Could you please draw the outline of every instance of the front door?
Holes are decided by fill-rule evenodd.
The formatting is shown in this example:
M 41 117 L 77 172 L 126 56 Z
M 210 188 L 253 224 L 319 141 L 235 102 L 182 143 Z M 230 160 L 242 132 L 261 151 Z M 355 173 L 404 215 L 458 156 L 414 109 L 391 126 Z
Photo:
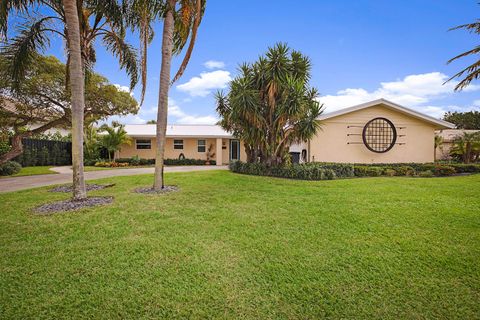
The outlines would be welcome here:
M 235 139 L 231 139 L 230 142 L 230 161 L 235 161 L 240 160 L 240 141 Z

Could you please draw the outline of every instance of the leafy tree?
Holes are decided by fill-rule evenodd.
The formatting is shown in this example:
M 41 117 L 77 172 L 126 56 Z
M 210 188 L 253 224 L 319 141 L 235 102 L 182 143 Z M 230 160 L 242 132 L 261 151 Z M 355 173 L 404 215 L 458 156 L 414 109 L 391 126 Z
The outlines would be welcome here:
M 141 46 L 142 83 L 146 83 L 147 47 L 153 37 L 153 29 L 151 25 L 158 18 L 163 19 L 162 45 L 162 60 L 160 74 L 159 101 L 158 102 L 156 139 L 157 143 L 154 184 L 153 188 L 158 191 L 164 188 L 164 177 L 163 177 L 165 138 L 168 110 L 168 94 L 170 86 L 181 77 L 190 59 L 196 39 L 198 29 L 203 16 L 207 0 L 168 0 L 164 1 L 146 0 L 132 0 L 128 7 L 128 15 L 127 20 L 131 28 L 139 31 Z M 173 55 L 179 54 L 188 43 L 185 55 L 173 80 L 170 79 L 171 63 Z
M 5 75 L 9 69 L 1 67 L 5 60 L 0 60 L 0 128 L 11 128 L 12 148 L 7 152 L 0 156 L 0 164 L 21 154 L 23 149 L 22 138 L 35 136 L 53 127 L 71 127 L 71 101 L 69 91 L 65 88 L 66 74 L 66 66 L 54 57 L 36 56 L 24 79 L 14 91 L 15 81 Z M 84 116 L 87 122 L 106 118 L 112 115 L 126 115 L 138 112 L 138 105 L 135 99 L 127 92 L 120 91 L 117 87 L 109 83 L 107 79 L 98 74 L 92 73 L 85 84 L 86 91 Z
M 157 121 L 155 120 L 150 120 L 145 123 L 147 124 L 157 124 Z
M 130 144 L 131 140 L 128 136 L 126 131 L 123 125 L 117 122 L 112 122 L 112 126 L 105 125 L 101 126 L 100 131 L 106 132 L 106 134 L 100 136 L 99 142 L 101 146 L 105 148 L 108 152 L 109 160 L 113 160 L 111 156 L 113 153 L 113 159 L 115 162 L 115 155 L 116 151 L 120 150 L 121 144 Z
M 453 141 L 453 146 L 450 152 L 453 157 L 459 157 L 463 162 L 468 164 L 473 161 L 478 161 L 480 156 L 480 133 L 470 133 L 464 132 L 463 135 L 456 137 Z
M 456 125 L 457 128 L 462 129 L 480 130 L 480 111 L 470 111 L 468 112 L 449 112 L 445 113 L 443 119 Z
M 454 57 L 447 62 L 448 64 L 458 59 L 472 55 L 476 55 L 476 59 L 473 63 L 456 74 L 447 81 L 447 82 L 455 78 L 465 77 L 455 86 L 455 91 L 460 91 L 466 87 L 474 80 L 480 78 L 480 60 L 478 56 L 480 53 L 480 45 L 478 45 L 472 49 L 462 53 Z M 480 35 L 480 18 L 476 22 L 465 24 L 455 27 L 449 30 L 455 30 L 462 29 L 466 30 L 471 33 L 476 33 L 474 34 Z
M 217 111 L 221 117 L 220 124 L 224 129 L 230 131 L 238 138 L 244 141 L 249 163 L 258 160 L 270 166 L 282 164 L 287 157 L 290 143 L 308 140 L 316 133 L 321 125 L 317 119 L 322 112 L 322 107 L 317 100 L 317 90 L 309 86 L 311 64 L 309 58 L 283 44 L 279 43 L 272 47 L 253 64 L 244 63 L 240 67 L 240 75 L 230 83 L 228 95 L 221 92 L 216 93 Z
M 88 160 L 94 160 L 99 158 L 100 152 L 99 148 L 100 146 L 99 141 L 98 130 L 95 126 L 94 123 L 89 123 L 86 127 L 84 131 L 84 151 L 85 159 Z

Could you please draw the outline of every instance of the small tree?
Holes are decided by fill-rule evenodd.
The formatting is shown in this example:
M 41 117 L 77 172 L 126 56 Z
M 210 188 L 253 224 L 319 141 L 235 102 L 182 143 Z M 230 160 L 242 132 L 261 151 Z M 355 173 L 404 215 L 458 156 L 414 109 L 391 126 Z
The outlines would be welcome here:
M 450 152 L 452 156 L 456 157 L 460 157 L 463 162 L 467 164 L 471 162 L 479 159 L 480 151 L 480 133 L 468 133 L 464 132 L 463 135 L 456 137 L 453 141 L 453 146 Z
M 289 146 L 293 143 L 307 140 L 314 136 L 321 125 L 317 119 L 322 112 L 322 107 L 317 100 L 317 90 L 309 86 L 311 64 L 310 59 L 297 51 L 291 49 L 285 44 L 280 43 L 272 47 L 253 64 L 244 63 L 240 68 L 240 75 L 231 82 L 229 88 L 229 93 L 218 92 L 216 96 L 217 102 L 217 111 L 221 117 L 220 124 L 224 129 L 231 132 L 245 143 L 245 148 L 249 162 L 260 161 L 269 165 L 278 165 L 283 163 L 287 158 Z
M 107 133 L 101 136 L 99 141 L 101 146 L 105 148 L 108 152 L 109 161 L 112 160 L 111 154 L 113 153 L 113 161 L 115 161 L 115 153 L 120 150 L 122 144 L 130 144 L 131 140 L 128 136 L 126 131 L 123 125 L 117 122 L 112 122 L 112 126 L 105 125 L 101 126 L 100 130 Z

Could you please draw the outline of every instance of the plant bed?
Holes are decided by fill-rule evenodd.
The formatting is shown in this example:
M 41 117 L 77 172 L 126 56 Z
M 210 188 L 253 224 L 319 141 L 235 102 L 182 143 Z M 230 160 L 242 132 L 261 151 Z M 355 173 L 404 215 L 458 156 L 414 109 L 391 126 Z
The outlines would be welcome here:
M 173 192 L 179 191 L 179 188 L 177 186 L 171 185 L 167 185 L 159 191 L 154 190 L 152 187 L 141 187 L 134 189 L 133 193 L 134 192 L 136 193 L 147 194 L 165 194 Z
M 49 190 L 49 192 L 69 193 L 73 191 L 73 188 L 71 184 L 67 184 L 69 185 L 63 185 L 55 187 Z M 99 190 L 115 186 L 115 184 L 100 185 L 98 184 L 86 184 L 86 191 L 90 191 Z
M 78 210 L 84 208 L 92 207 L 112 203 L 114 197 L 89 197 L 83 200 L 72 200 L 72 199 L 50 203 L 34 208 L 33 213 L 40 215 L 48 215 L 54 213 L 70 211 Z

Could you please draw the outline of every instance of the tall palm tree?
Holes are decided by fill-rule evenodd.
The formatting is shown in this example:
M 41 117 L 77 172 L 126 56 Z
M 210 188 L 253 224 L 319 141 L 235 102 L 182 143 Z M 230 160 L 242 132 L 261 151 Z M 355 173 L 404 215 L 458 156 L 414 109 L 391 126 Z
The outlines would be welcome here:
M 161 1 L 151 0 L 123 0 L 128 9 L 127 20 L 130 28 L 139 31 L 141 51 L 141 75 L 142 87 L 146 88 L 147 56 L 148 45 L 154 37 L 152 25 L 158 18 L 163 18 L 162 47 L 162 60 L 160 74 L 160 82 L 156 129 L 156 155 L 154 184 L 153 188 L 158 191 L 164 188 L 163 168 L 165 137 L 168 113 L 168 97 L 169 87 L 182 76 L 191 56 L 194 46 L 198 29 L 205 10 L 206 0 L 165 0 Z M 187 42 L 189 43 L 183 60 L 173 80 L 170 79 L 172 55 L 180 54 Z M 143 101 L 144 89 L 140 100 Z
M 160 74 L 160 81 L 156 133 L 156 152 L 155 163 L 154 190 L 159 191 L 164 188 L 164 153 L 166 138 L 166 132 L 168 112 L 168 95 L 170 86 L 182 76 L 191 56 L 194 46 L 198 29 L 205 10 L 206 0 L 168 0 L 161 5 L 155 6 L 156 10 L 160 10 L 159 16 L 164 18 L 162 37 L 162 60 Z M 149 0 L 134 0 L 132 7 L 137 9 L 132 9 L 133 15 L 140 15 L 139 20 L 144 22 L 139 25 L 144 31 L 140 31 L 142 46 L 142 78 L 145 71 L 146 73 L 147 43 L 151 39 L 148 35 L 151 27 L 149 23 L 157 16 L 154 14 L 149 14 L 144 11 L 137 12 L 139 7 L 141 9 L 147 7 L 146 5 L 139 5 L 135 7 L 136 3 L 141 4 Z M 170 77 L 171 69 L 171 61 L 174 54 L 180 54 L 187 42 L 189 43 L 183 60 L 172 81 Z
M 67 41 L 68 47 L 70 72 L 69 72 L 72 108 L 72 158 L 73 180 L 73 200 L 81 200 L 87 197 L 84 178 L 83 157 L 83 136 L 84 114 L 84 70 L 82 62 L 81 43 L 79 21 L 79 14 L 76 0 L 63 0 L 66 26 L 68 33 Z
M 466 76 L 455 86 L 455 91 L 460 91 L 466 87 L 474 80 L 480 78 L 480 57 L 474 63 L 457 73 L 449 79 L 448 78 L 447 82 L 455 78 L 459 78 L 466 74 Z M 480 35 L 480 18 L 475 22 L 458 26 L 451 29 L 450 30 L 464 29 L 471 33 L 475 33 Z M 447 65 L 454 61 L 461 58 L 472 55 L 480 55 L 480 45 L 478 45 L 472 49 L 462 53 L 454 57 L 447 62 Z
M 113 159 L 115 162 L 115 155 L 116 151 L 120 150 L 121 144 L 130 144 L 131 140 L 128 135 L 124 128 L 125 126 L 117 122 L 112 122 L 112 126 L 105 125 L 101 126 L 100 131 L 106 132 L 107 134 L 100 136 L 100 145 L 105 148 L 108 152 L 109 161 L 113 160 L 111 156 L 113 153 Z

